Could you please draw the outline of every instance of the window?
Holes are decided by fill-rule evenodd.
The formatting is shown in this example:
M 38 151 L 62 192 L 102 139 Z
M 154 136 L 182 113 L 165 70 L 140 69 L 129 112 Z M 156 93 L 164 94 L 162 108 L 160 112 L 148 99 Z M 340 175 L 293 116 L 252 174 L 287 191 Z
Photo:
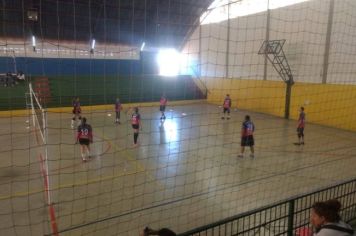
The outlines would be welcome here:
M 230 19 L 253 14 L 259 13 L 267 10 L 269 4 L 269 9 L 275 9 L 308 1 L 310 0 L 215 0 L 209 7 L 207 11 L 203 13 L 200 19 L 200 23 L 203 24 L 217 23 L 228 19 L 228 15 L 230 15 Z

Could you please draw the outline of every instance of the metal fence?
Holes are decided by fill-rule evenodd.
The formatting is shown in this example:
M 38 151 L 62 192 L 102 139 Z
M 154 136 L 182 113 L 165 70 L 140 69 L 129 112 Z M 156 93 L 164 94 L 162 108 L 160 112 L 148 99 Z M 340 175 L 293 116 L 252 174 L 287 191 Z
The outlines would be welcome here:
M 340 213 L 343 220 L 348 222 L 356 219 L 356 178 L 325 188 L 310 193 L 295 197 L 273 204 L 247 212 L 207 225 L 188 231 L 178 235 L 183 236 L 193 235 L 196 236 L 224 236 L 247 235 L 286 235 L 290 236 L 294 235 L 298 235 L 297 232 L 310 227 L 309 223 L 309 219 L 311 207 L 314 202 L 332 199 L 337 199 L 342 203 L 342 208 Z

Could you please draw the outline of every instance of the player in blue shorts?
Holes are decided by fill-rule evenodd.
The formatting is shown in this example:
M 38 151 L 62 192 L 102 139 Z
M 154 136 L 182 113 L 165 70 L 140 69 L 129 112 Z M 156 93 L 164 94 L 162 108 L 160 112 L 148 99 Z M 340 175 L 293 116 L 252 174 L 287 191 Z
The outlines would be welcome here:
M 221 119 L 225 119 L 225 115 L 227 112 L 227 119 L 230 119 L 230 112 L 231 106 L 232 102 L 231 104 L 231 99 L 229 95 L 230 94 L 227 94 L 224 100 L 223 105 L 223 117 L 222 115 Z
M 250 116 L 246 114 L 245 119 L 242 125 L 241 134 L 241 152 L 238 156 L 238 157 L 243 158 L 243 156 L 245 149 L 246 146 L 249 146 L 251 151 L 250 157 L 254 158 L 254 138 L 253 136 L 255 129 L 254 123 L 251 120 Z

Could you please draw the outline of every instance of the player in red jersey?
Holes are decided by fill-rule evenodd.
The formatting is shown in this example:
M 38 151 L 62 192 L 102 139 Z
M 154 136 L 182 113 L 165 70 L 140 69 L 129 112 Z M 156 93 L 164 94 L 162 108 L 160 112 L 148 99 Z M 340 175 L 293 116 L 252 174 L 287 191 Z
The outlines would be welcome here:
M 93 142 L 93 138 L 92 127 L 88 124 L 85 122 L 87 121 L 85 117 L 83 117 L 81 123 L 82 124 L 78 126 L 77 133 L 77 143 L 79 142 L 81 146 L 81 154 L 83 162 L 88 160 L 85 158 L 90 156 L 90 148 L 89 144 Z
M 122 105 L 119 98 L 117 98 L 115 104 L 115 110 L 116 116 L 115 123 L 120 124 L 120 113 L 123 108 L 122 109 Z
M 166 119 L 165 112 L 164 114 L 166 106 L 168 101 L 164 94 L 163 94 L 160 99 L 160 104 L 161 118 L 159 119 L 163 120 Z
M 224 100 L 223 105 L 223 117 L 222 115 L 221 119 L 225 119 L 225 115 L 227 112 L 227 119 L 230 119 L 230 115 L 231 103 L 231 99 L 229 95 L 230 94 L 227 94 Z
M 304 145 L 304 136 L 305 120 L 305 116 L 304 107 L 300 107 L 300 112 L 298 120 L 297 129 L 298 141 L 299 142 L 294 144 L 298 145 Z
M 75 97 L 77 98 L 73 99 L 72 106 L 73 104 L 73 108 L 72 112 L 74 116 L 73 117 L 71 122 L 71 126 L 72 130 L 74 128 L 74 124 L 77 118 L 79 123 L 81 119 L 81 108 L 80 104 L 79 97 Z
M 137 106 L 136 108 L 135 106 L 134 111 L 131 116 L 131 124 L 134 131 L 134 147 L 137 147 L 137 141 L 139 134 L 139 129 L 141 129 L 142 131 L 141 117 L 139 113 L 139 110 Z

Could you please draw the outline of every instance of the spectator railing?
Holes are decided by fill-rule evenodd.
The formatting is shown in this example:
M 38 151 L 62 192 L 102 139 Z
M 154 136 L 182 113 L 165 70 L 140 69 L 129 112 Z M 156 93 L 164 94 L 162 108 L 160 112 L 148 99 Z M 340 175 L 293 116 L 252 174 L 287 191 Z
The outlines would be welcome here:
M 204 236 L 256 235 L 307 235 L 301 232 L 306 231 L 310 228 L 309 222 L 311 206 L 314 202 L 332 199 L 337 199 L 342 203 L 341 216 L 344 221 L 349 222 L 356 219 L 356 179 L 353 179 L 309 193 L 298 196 L 273 204 L 253 210 L 234 216 L 179 234 L 181 236 L 195 235 Z

